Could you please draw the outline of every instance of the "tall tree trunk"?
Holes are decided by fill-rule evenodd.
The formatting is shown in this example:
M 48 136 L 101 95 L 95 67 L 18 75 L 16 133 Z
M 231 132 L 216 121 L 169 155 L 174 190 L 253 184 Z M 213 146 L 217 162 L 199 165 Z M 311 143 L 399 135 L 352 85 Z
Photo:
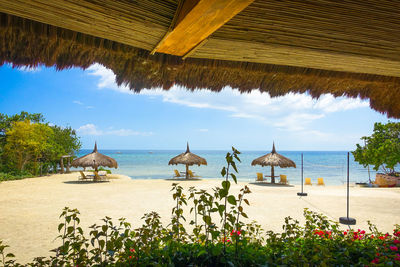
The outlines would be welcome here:
M 64 171 L 64 166 L 63 159 L 61 156 L 60 165 L 61 172 L 63 175 Z

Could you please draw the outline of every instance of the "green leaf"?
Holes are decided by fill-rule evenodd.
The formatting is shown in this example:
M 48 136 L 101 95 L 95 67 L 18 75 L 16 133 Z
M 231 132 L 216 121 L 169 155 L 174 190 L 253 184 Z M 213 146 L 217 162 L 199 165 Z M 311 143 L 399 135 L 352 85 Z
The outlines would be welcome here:
M 222 187 L 227 191 L 229 191 L 230 187 L 230 182 L 228 181 L 223 181 L 222 183 Z
M 226 173 L 226 169 L 224 166 L 221 171 L 222 178 L 223 177 L 225 177 Z
M 231 195 L 229 195 L 227 199 L 228 202 L 233 205 L 236 205 L 237 203 L 235 196 Z
M 217 192 L 219 192 L 220 198 L 223 198 L 227 196 L 228 195 L 228 191 L 224 189 L 221 189 Z
M 236 165 L 236 163 L 232 161 L 231 164 L 236 173 L 238 172 Z
M 232 173 L 230 174 L 235 183 L 237 184 L 237 179 L 235 174 Z
M 60 233 L 60 230 L 64 227 L 64 223 L 62 223 L 58 225 L 58 230 Z
M 200 253 L 197 254 L 197 257 L 199 257 L 207 253 L 207 251 L 206 250 L 202 250 L 198 252 Z

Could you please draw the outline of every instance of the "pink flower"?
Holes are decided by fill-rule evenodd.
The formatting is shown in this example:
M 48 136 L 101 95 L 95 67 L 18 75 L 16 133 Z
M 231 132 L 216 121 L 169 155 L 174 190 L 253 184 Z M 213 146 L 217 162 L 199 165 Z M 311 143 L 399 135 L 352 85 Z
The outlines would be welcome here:
M 395 260 L 398 261 L 400 261 L 400 254 L 396 254 L 395 256 Z
M 400 240 L 396 239 L 392 242 L 395 244 L 400 244 Z
M 390 249 L 393 251 L 398 251 L 398 248 L 395 246 L 390 246 Z

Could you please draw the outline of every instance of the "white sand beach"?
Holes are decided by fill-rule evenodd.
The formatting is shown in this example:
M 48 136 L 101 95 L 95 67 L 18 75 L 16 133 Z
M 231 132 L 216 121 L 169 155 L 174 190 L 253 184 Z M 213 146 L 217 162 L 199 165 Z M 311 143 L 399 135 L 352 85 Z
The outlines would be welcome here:
M 59 215 L 64 207 L 76 208 L 80 211 L 81 224 L 88 235 L 88 226 L 99 222 L 105 216 L 109 216 L 116 220 L 123 216 L 136 227 L 142 224 L 141 217 L 145 212 L 156 211 L 161 215 L 163 223 L 167 225 L 170 219 L 173 203 L 171 189 L 172 180 L 132 180 L 126 176 L 112 174 L 118 178 L 106 183 L 98 183 L 78 182 L 78 173 L 66 174 L 4 182 L 0 183 L 0 239 L 10 246 L 9 251 L 16 254 L 18 262 L 22 263 L 30 261 L 36 256 L 47 256 L 51 254 L 49 250 L 56 247 L 57 226 L 60 222 Z M 346 215 L 346 186 L 306 186 L 307 197 L 298 197 L 296 193 L 300 191 L 300 186 L 284 187 L 259 185 L 239 182 L 238 185 L 232 185 L 232 192 L 236 192 L 246 184 L 248 184 L 252 192 L 248 197 L 251 206 L 244 208 L 251 220 L 256 220 L 266 230 L 281 231 L 285 216 L 290 216 L 303 222 L 302 216 L 304 208 L 323 213 L 330 219 L 335 220 Z M 386 232 L 392 232 L 394 224 L 400 223 L 400 188 L 367 188 L 351 187 L 350 192 L 350 216 L 357 219 L 356 229 L 360 228 L 368 231 L 367 220 L 377 225 L 379 230 Z M 200 189 L 209 189 L 220 184 L 221 180 L 207 180 L 193 181 L 177 181 L 186 189 L 190 186 L 195 186 Z

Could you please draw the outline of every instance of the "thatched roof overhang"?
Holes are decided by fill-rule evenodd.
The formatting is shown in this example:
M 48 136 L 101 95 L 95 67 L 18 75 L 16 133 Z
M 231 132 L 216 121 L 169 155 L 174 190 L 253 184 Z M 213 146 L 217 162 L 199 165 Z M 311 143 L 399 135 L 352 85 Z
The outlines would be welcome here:
M 112 168 L 118 168 L 118 164 L 116 160 L 112 158 L 98 152 L 97 148 L 97 144 L 95 142 L 94 150 L 90 153 L 74 160 L 72 161 L 71 166 L 76 167 L 93 167 L 96 171 L 98 167 L 101 166 Z
M 196 165 L 200 166 L 201 165 L 207 165 L 207 160 L 197 155 L 190 152 L 189 146 L 187 143 L 187 150 L 183 153 L 179 154 L 178 156 L 174 157 L 169 161 L 168 165 L 172 165 L 183 164 L 189 166 Z
M 276 152 L 274 143 L 273 146 L 272 152 L 260 157 L 253 160 L 251 164 L 252 166 L 259 165 L 264 167 L 265 166 L 278 166 L 282 168 L 292 167 L 296 168 L 296 166 L 295 162 L 294 162 L 288 158 Z
M 193 52 L 184 60 L 180 57 L 159 53 L 149 55 L 167 33 L 174 18 L 178 2 L 174 0 L 164 1 L 147 0 L 139 1 L 122 0 L 118 1 L 100 0 L 85 1 L 37 0 L 30 1 L 16 0 L 1 2 L 0 7 L 0 46 L 0 64 L 10 62 L 17 66 L 24 65 L 33 66 L 43 64 L 61 69 L 72 67 L 86 68 L 96 62 L 114 70 L 119 84 L 126 83 L 136 92 L 144 88 L 162 87 L 166 90 L 175 84 L 184 86 L 191 90 L 202 88 L 218 91 L 227 86 L 238 88 L 242 93 L 257 89 L 277 97 L 290 92 L 299 93 L 307 92 L 315 98 L 328 92 L 336 96 L 359 97 L 370 100 L 371 107 L 391 117 L 400 118 L 400 15 L 400 1 L 309 1 L 255 1 L 207 38 L 207 42 Z

